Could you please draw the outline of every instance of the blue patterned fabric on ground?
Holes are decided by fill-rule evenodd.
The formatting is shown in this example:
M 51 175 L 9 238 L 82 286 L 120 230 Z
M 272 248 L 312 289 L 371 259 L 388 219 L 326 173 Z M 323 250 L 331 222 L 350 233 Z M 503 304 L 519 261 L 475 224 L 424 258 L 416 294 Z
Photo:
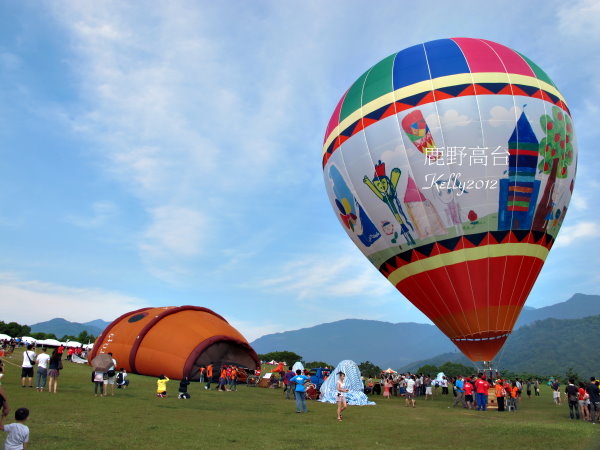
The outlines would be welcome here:
M 336 384 L 339 378 L 338 373 L 342 371 L 345 375 L 345 387 L 350 391 L 345 394 L 348 405 L 375 405 L 375 402 L 370 402 L 365 394 L 360 372 L 356 363 L 350 360 L 344 360 L 339 363 L 321 387 L 321 397 L 319 401 L 329 403 L 336 403 L 336 397 L 337 391 Z

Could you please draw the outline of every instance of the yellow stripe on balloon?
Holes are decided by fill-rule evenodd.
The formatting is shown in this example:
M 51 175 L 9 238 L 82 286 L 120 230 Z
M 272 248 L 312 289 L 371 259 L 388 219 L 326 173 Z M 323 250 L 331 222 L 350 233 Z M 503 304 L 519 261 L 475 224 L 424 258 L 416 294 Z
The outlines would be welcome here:
M 388 280 L 395 285 L 410 277 L 421 273 L 440 268 L 445 266 L 494 257 L 517 256 L 525 256 L 537 258 L 544 262 L 549 252 L 547 248 L 537 244 L 521 243 L 506 243 L 504 244 L 495 244 L 457 250 L 450 253 L 436 255 L 431 257 L 410 263 L 395 270 L 388 275 Z
M 510 74 L 495 72 L 490 73 L 484 72 L 482 73 L 472 73 L 451 75 L 423 81 L 396 90 L 388 93 L 372 101 L 353 112 L 334 128 L 325 142 L 323 149 L 323 155 L 332 141 L 338 137 L 341 132 L 361 118 L 380 108 L 407 97 L 432 90 L 437 89 L 464 84 L 481 83 L 506 83 L 517 84 L 540 88 L 558 97 L 563 103 L 567 104 L 562 95 L 555 87 L 537 78 L 524 75 Z

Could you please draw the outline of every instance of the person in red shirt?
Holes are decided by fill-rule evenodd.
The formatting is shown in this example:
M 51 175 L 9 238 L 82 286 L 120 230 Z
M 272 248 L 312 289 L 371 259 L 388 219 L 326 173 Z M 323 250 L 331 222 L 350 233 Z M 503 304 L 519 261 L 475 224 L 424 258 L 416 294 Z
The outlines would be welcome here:
M 474 387 L 472 383 L 470 378 L 466 378 L 464 383 L 463 386 L 465 396 L 465 400 L 467 407 L 467 409 L 473 409 L 473 389 Z
M 584 383 L 580 381 L 578 392 L 579 393 L 578 398 L 578 403 L 581 411 L 582 419 L 588 421 L 586 420 L 590 420 L 590 415 L 588 407 L 587 402 L 589 398 L 589 394 L 587 394 Z
M 485 379 L 484 374 L 480 373 L 478 378 L 475 383 L 475 385 L 477 396 L 477 410 L 486 411 L 487 407 L 488 394 L 489 388 L 489 383 Z

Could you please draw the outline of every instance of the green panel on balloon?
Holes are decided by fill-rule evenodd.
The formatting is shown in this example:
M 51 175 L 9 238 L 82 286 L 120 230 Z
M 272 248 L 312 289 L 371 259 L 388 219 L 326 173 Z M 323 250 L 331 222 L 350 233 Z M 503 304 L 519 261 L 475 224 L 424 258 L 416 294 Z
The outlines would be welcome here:
M 549 84 L 556 87 L 554 83 L 544 70 L 543 70 L 534 62 L 522 54 L 517 52 L 523 59 L 527 62 L 534 72 L 537 78 L 548 83 Z
M 339 119 L 340 123 L 347 117 L 355 111 L 361 108 L 362 104 L 362 94 L 365 80 L 369 72 L 365 72 L 351 87 L 346 95 L 341 111 Z
M 374 100 L 392 91 L 393 87 L 393 64 L 396 55 L 393 54 L 376 64 L 369 72 L 363 90 L 362 104 L 365 105 Z

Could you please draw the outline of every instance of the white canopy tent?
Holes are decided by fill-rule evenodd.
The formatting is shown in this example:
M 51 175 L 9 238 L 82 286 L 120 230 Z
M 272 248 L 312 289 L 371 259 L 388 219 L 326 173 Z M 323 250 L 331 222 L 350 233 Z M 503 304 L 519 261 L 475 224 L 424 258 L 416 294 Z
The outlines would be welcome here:
M 34 338 L 29 336 L 23 336 L 21 339 L 22 342 L 29 344 L 34 344 L 38 341 Z
M 61 344 L 58 340 L 54 339 L 45 339 L 43 340 L 38 340 L 35 345 L 42 346 L 59 347 Z
M 0 340 L 9 340 L 13 338 L 8 335 L 4 334 L 0 334 Z
M 67 347 L 80 347 L 83 345 L 79 342 L 75 341 L 69 341 L 65 343 L 66 348 Z

